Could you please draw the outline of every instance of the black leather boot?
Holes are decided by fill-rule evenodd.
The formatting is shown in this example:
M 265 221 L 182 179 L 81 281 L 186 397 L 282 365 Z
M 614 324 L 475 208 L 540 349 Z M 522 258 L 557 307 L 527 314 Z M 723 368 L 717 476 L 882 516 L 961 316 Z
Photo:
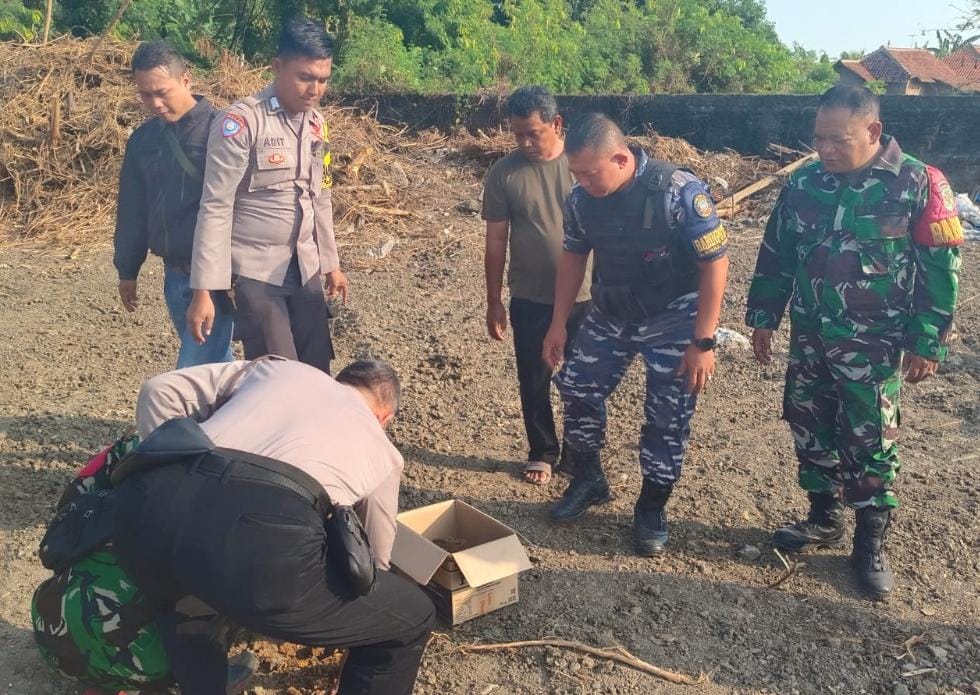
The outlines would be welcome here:
M 807 518 L 776 530 L 773 535 L 773 542 L 778 548 L 793 552 L 803 552 L 818 548 L 838 548 L 843 545 L 845 532 L 844 519 L 845 506 L 832 495 L 813 493 L 808 493 L 810 501 L 810 510 Z
M 633 525 L 636 554 L 645 557 L 651 557 L 659 554 L 663 551 L 668 538 L 667 518 L 665 512 L 665 506 L 672 491 L 672 487 L 657 487 L 651 481 L 644 479 L 640 495 L 634 507 L 634 520 Z
M 873 507 L 866 507 L 856 511 L 856 526 L 851 561 L 858 582 L 862 589 L 875 600 L 886 600 L 895 590 L 895 578 L 889 567 L 884 547 L 890 520 L 891 510 Z
M 572 471 L 572 480 L 561 499 L 553 505 L 549 511 L 550 520 L 561 523 L 571 521 L 583 515 L 589 507 L 607 502 L 611 497 L 607 481 L 602 470 L 600 452 L 584 452 L 568 448 L 567 461 Z

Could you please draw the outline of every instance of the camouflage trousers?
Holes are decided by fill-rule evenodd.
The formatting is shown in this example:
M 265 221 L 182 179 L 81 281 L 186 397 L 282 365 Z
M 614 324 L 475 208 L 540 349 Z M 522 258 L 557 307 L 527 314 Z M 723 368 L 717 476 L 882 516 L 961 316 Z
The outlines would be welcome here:
M 686 380 L 676 375 L 682 355 L 692 339 L 697 297 L 696 293 L 678 299 L 652 320 L 639 324 L 620 324 L 612 322 L 599 309 L 593 308 L 585 318 L 565 364 L 555 378 L 564 406 L 564 435 L 569 448 L 580 451 L 597 452 L 604 446 L 607 419 L 605 403 L 638 353 L 646 363 L 646 392 L 640 442 L 640 465 L 643 476 L 659 487 L 671 486 L 679 479 L 696 400 L 686 389 Z
M 855 338 L 843 344 L 826 345 L 814 334 L 794 331 L 791 336 L 789 361 L 784 394 L 783 417 L 790 426 L 799 463 L 799 485 L 808 492 L 833 494 L 855 509 L 869 506 L 897 508 L 899 500 L 890 489 L 900 467 L 897 454 L 902 353 L 896 340 L 881 337 Z

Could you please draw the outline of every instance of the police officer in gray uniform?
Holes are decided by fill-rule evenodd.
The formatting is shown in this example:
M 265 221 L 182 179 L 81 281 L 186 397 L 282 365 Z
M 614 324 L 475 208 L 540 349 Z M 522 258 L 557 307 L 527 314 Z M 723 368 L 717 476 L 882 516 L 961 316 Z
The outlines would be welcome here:
M 726 232 L 718 218 L 707 188 L 693 173 L 662 161 L 651 160 L 641 149 L 628 146 L 620 128 L 604 115 L 592 113 L 582 117 L 567 132 L 565 146 L 571 170 L 578 182 L 566 201 L 564 250 L 559 261 L 553 321 L 543 345 L 544 359 L 554 366 L 561 361 L 566 337 L 565 322 L 585 273 L 588 253 L 594 253 L 593 306 L 573 343 L 570 356 L 556 379 L 565 406 L 565 432 L 573 478 L 563 497 L 549 510 L 552 521 L 563 522 L 578 518 L 592 506 L 611 499 L 600 461 L 606 426 L 605 402 L 639 352 L 645 361 L 647 376 L 640 459 L 644 483 L 634 511 L 634 536 L 637 554 L 650 557 L 662 551 L 668 538 L 665 505 L 680 474 L 697 394 L 713 376 L 716 331 L 728 268 Z
M 215 310 L 208 291 L 233 288 L 236 304 L 236 336 L 242 340 L 247 360 L 270 354 L 299 360 L 328 372 L 333 354 L 321 274 L 329 296 L 339 295 L 346 301 L 348 281 L 341 270 L 334 238 L 330 189 L 324 164 L 329 155 L 326 127 L 317 108 L 325 92 L 332 68 L 332 43 L 321 24 L 298 17 L 285 24 L 272 66 L 275 82 L 259 93 L 235 103 L 216 121 L 209 139 L 205 179 L 192 256 L 191 284 L 195 294 L 186 319 L 196 340 L 203 341 L 211 328 Z

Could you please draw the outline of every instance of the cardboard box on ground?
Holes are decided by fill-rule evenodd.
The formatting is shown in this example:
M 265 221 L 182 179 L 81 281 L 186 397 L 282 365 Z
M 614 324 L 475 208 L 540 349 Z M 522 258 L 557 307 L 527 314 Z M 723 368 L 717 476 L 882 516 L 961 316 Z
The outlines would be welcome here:
M 441 618 L 453 626 L 471 619 L 518 602 L 518 574 L 533 567 L 515 531 L 490 516 L 459 500 L 449 500 L 400 513 L 397 518 L 398 525 L 391 563 L 397 571 L 419 583 L 432 599 Z

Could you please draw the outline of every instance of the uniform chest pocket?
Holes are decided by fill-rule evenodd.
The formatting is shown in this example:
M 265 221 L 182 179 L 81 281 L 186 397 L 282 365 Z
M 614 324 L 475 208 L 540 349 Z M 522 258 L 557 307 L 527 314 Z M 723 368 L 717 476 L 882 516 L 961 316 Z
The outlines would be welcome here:
M 903 238 L 877 238 L 875 239 L 857 239 L 857 245 L 861 271 L 864 276 L 873 277 L 891 275 L 899 269 L 908 246 L 907 240 Z
M 871 277 L 889 275 L 897 271 L 903 260 L 908 248 L 908 227 L 911 214 L 911 209 L 908 203 L 903 201 L 883 201 L 874 205 L 856 209 L 853 232 L 858 250 L 862 274 Z
M 809 223 L 801 219 L 797 219 L 796 224 L 796 231 L 797 237 L 796 246 L 798 259 L 802 262 L 807 262 L 810 258 L 815 248 L 819 246 L 826 241 L 831 232 L 832 224 L 828 221 L 816 223 Z
M 910 201 L 896 200 L 886 200 L 875 204 L 856 207 L 854 211 L 853 232 L 858 241 L 875 241 L 883 239 L 901 239 L 907 237 L 912 215 L 912 209 Z
M 295 154 L 283 148 L 256 148 L 256 158 L 250 184 L 250 190 L 256 190 L 266 188 L 283 188 L 294 180 L 296 175 L 295 168 Z

